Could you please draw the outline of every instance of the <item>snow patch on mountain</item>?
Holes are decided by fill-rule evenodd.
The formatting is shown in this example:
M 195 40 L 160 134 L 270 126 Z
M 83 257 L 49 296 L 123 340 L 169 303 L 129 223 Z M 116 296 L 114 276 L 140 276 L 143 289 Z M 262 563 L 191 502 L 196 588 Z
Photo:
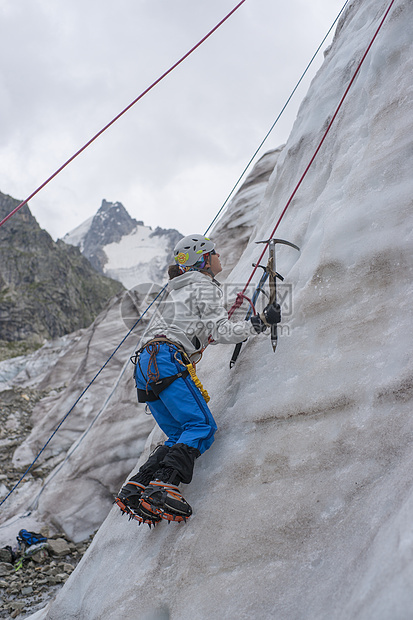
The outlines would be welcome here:
M 66 243 L 78 247 L 83 254 L 84 246 L 84 240 L 93 222 L 94 217 L 93 215 L 81 224 L 71 231 L 66 234 L 62 240 Z
M 114 203 L 103 200 L 101 206 L 96 214 L 63 237 L 64 242 L 79 247 L 81 251 L 98 271 L 120 282 L 129 289 L 144 281 L 162 282 L 166 277 L 167 268 L 171 261 L 173 247 L 182 236 L 179 232 L 173 229 L 164 229 L 157 227 L 154 232 L 151 227 L 145 226 L 143 222 L 131 218 L 124 206 L 119 201 Z
M 139 224 L 129 235 L 123 236 L 119 242 L 114 242 L 104 246 L 104 251 L 107 257 L 107 261 L 104 267 L 104 271 L 107 276 L 121 281 L 126 288 L 131 288 L 141 282 L 162 282 L 166 276 L 166 267 L 172 262 L 171 239 L 166 235 L 154 235 L 152 229 Z

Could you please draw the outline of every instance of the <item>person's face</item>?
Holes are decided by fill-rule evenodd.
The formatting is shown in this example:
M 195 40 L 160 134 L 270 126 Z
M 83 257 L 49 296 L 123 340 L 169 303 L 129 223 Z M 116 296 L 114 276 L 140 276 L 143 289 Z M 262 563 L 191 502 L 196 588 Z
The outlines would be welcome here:
M 212 272 L 216 275 L 222 272 L 222 268 L 219 256 L 220 257 L 219 253 L 215 253 L 215 254 L 210 255 L 210 265 Z

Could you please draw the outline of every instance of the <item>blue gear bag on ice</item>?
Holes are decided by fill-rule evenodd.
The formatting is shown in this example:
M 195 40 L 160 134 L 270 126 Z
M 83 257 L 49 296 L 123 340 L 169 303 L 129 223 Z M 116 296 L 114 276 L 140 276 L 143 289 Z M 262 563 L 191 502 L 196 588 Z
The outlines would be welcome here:
M 47 542 L 47 538 L 39 534 L 34 532 L 30 532 L 24 529 L 21 529 L 18 536 L 16 537 L 20 547 L 23 545 L 28 546 L 38 544 L 43 542 Z

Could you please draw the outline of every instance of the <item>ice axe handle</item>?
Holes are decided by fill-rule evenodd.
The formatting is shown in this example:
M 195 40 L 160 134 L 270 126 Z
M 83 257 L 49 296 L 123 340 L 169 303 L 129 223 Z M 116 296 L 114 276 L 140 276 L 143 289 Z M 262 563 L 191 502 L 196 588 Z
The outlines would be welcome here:
M 238 357 L 242 346 L 242 342 L 238 343 L 237 343 L 234 349 L 232 357 L 230 361 L 230 368 L 232 368 L 236 362 L 236 361 Z

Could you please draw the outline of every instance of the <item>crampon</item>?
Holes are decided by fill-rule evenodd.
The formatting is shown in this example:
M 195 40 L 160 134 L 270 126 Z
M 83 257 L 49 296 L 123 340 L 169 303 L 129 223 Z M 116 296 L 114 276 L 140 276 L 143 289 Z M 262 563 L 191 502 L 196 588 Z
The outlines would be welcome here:
M 140 506 L 140 500 L 142 493 L 145 488 L 142 484 L 133 481 L 129 481 L 121 490 L 114 501 L 119 507 L 121 510 L 122 514 L 128 514 L 129 519 L 137 519 L 139 526 L 141 523 L 148 524 L 150 528 L 160 522 L 161 518 L 155 514 L 147 515 L 141 513 Z
M 128 515 L 130 521 L 132 519 L 137 520 L 139 525 L 143 524 L 147 524 L 150 528 L 155 525 L 161 521 L 161 517 L 154 513 L 148 514 L 144 514 L 140 509 L 140 507 L 136 508 L 132 508 L 128 505 L 126 500 L 116 497 L 114 501 L 119 507 L 122 513 Z
M 176 486 L 164 483 L 160 481 L 153 481 L 145 488 L 140 500 L 139 512 L 147 518 L 156 517 L 166 520 L 170 523 L 171 521 L 185 523 L 192 514 L 192 508 L 183 497 Z

